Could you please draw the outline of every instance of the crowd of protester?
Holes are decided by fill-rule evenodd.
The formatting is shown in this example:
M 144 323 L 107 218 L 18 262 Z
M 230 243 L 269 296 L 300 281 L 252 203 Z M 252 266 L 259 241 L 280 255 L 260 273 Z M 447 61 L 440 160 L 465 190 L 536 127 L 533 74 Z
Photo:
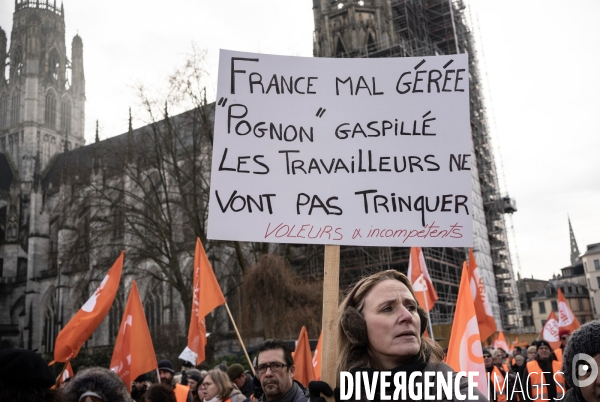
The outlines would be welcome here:
M 228 366 L 224 362 L 208 370 L 201 370 L 188 363 L 178 373 L 170 360 L 160 360 L 156 371 L 139 376 L 127 386 L 118 375 L 106 368 L 92 367 L 79 370 L 74 376 L 57 387 L 55 374 L 38 353 L 17 349 L 0 351 L 0 402 L 278 402 L 326 402 L 322 395 L 340 400 L 339 385 L 313 380 L 306 388 L 294 378 L 295 367 L 292 352 L 285 341 L 268 339 L 258 347 L 254 362 L 255 376 L 238 363 Z M 342 302 L 339 309 L 337 379 L 341 371 L 384 371 L 414 373 L 439 372 L 452 377 L 457 374 L 444 361 L 444 352 L 436 342 L 424 335 L 427 325 L 427 314 L 417 303 L 410 281 L 402 274 L 392 270 L 376 273 L 358 282 Z M 600 402 L 600 379 L 597 368 L 600 364 L 600 321 L 596 320 L 583 325 L 573 333 L 560 332 L 561 346 L 554 351 L 546 340 L 537 340 L 526 348 L 516 347 L 511 351 L 483 348 L 483 359 L 488 378 L 488 396 L 476 390 L 474 401 L 513 402 L 552 401 L 579 402 Z M 461 389 L 467 389 L 466 378 L 456 378 Z M 373 400 L 389 400 L 389 396 L 377 392 Z

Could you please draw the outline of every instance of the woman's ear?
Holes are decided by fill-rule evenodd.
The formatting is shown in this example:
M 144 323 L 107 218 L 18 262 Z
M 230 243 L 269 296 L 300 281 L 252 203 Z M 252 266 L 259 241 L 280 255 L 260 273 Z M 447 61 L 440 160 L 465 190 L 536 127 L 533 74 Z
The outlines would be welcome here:
M 417 307 L 418 314 L 420 318 L 420 335 L 422 336 L 427 328 L 428 326 L 428 315 L 426 311 L 420 306 Z
M 368 335 L 366 322 L 363 316 L 356 308 L 350 306 L 345 308 L 340 320 L 340 323 L 345 334 L 349 341 L 352 345 L 364 347 L 368 346 Z

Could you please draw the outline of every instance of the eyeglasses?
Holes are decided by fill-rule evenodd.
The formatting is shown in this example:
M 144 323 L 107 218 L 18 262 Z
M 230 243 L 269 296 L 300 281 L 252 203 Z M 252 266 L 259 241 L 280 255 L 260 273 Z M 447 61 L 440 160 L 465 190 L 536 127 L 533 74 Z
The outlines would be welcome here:
M 484 353 L 483 358 L 491 358 L 491 355 L 487 355 L 485 354 Z
M 207 382 L 203 383 L 200 385 L 199 386 L 200 389 L 207 389 L 208 387 L 209 386 L 214 384 L 212 383 L 205 383 Z
M 569 338 L 569 336 L 563 336 L 562 335 L 561 340 L 568 340 Z
M 269 369 L 270 367 L 271 372 L 275 373 L 276 372 L 281 372 L 286 365 L 287 367 L 287 364 L 286 364 L 275 362 L 276 363 L 263 364 L 259 365 L 255 368 L 259 375 L 260 374 L 265 374 L 268 368 Z

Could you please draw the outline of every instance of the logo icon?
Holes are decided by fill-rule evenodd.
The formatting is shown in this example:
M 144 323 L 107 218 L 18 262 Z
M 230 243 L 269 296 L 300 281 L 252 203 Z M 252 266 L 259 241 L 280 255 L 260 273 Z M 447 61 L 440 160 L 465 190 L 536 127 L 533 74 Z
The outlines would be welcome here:
M 579 353 L 574 356 L 572 364 L 573 382 L 576 387 L 585 387 L 593 383 L 596 379 L 598 375 L 598 366 L 595 360 L 590 356 L 584 353 Z M 580 363 L 583 359 L 584 363 Z M 582 378 L 581 380 L 578 378 Z

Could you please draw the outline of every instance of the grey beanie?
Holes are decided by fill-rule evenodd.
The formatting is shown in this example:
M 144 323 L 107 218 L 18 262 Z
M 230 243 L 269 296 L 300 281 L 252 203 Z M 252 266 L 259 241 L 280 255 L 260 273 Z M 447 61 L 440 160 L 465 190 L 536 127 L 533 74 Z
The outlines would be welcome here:
M 600 352 L 600 320 L 595 320 L 584 324 L 572 334 L 564 351 L 563 358 L 563 365 L 562 369 L 566 381 L 571 387 L 575 386 L 572 379 L 573 371 L 572 363 L 576 354 L 584 353 L 592 357 Z

